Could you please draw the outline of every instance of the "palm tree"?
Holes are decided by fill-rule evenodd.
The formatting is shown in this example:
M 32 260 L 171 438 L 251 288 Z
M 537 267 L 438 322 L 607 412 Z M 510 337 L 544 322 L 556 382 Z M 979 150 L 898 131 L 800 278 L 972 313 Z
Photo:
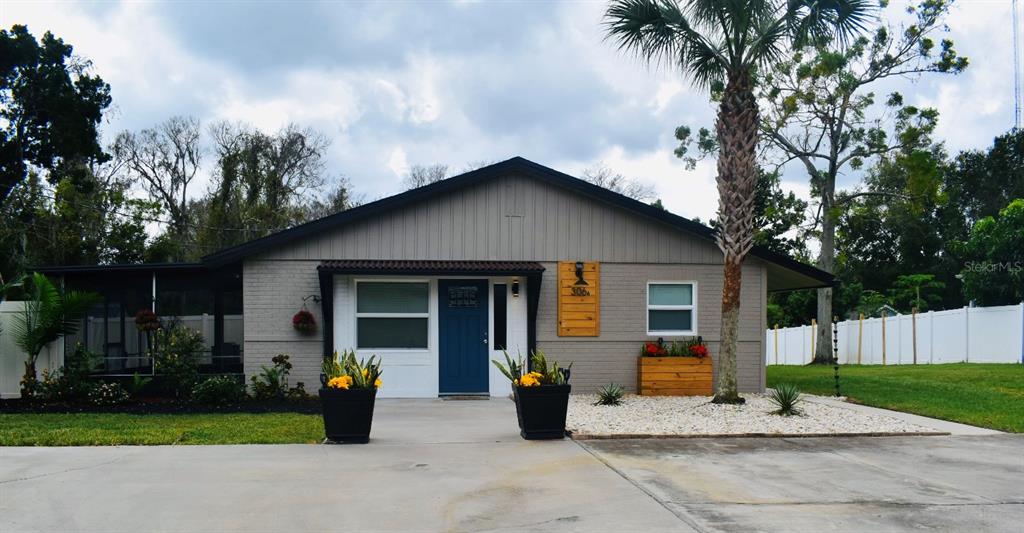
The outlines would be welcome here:
M 24 311 L 16 320 L 14 326 L 14 337 L 16 345 L 26 353 L 25 372 L 22 382 L 21 394 L 24 399 L 34 394 L 36 379 L 36 361 L 41 351 L 50 343 L 66 335 L 72 335 L 78 330 L 81 318 L 98 298 L 96 294 L 73 291 L 62 292 L 44 274 L 36 273 L 31 277 L 29 299 L 25 303 Z
M 737 333 L 739 320 L 742 262 L 753 245 L 759 111 L 753 90 L 756 71 L 779 60 L 791 50 L 809 42 L 835 38 L 843 42 L 862 30 L 875 11 L 872 0 L 670 0 L 613 0 L 606 11 L 605 20 L 608 37 L 616 42 L 620 49 L 633 53 L 650 63 L 678 67 L 700 88 L 721 91 L 716 127 L 719 150 L 716 179 L 719 196 L 717 243 L 724 256 L 724 275 L 718 380 L 714 401 L 718 403 L 743 403 L 737 391 L 736 370 Z

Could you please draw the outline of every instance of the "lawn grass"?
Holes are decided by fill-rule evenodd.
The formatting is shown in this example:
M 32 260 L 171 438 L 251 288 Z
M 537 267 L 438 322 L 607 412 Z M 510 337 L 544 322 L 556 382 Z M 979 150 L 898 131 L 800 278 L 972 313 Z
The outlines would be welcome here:
M 844 365 L 840 367 L 841 393 L 854 402 L 1009 432 L 1024 433 L 1024 365 L 1018 364 L 970 364 L 909 365 L 889 366 Z M 767 387 L 781 383 L 793 383 L 806 393 L 829 395 L 834 393 L 833 366 L 767 366 Z
M 294 413 L 233 413 L 201 414 L 152 414 L 96 413 L 44 414 L 0 414 L 0 446 L 76 446 L 83 445 L 256 444 L 317 443 L 325 437 L 321 415 Z

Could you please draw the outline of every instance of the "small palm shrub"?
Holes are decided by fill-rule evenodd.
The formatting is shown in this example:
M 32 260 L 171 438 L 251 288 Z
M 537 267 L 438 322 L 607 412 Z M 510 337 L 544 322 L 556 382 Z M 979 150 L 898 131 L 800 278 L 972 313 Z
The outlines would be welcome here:
M 193 387 L 191 396 L 192 400 L 197 403 L 211 405 L 226 405 L 240 402 L 247 399 L 246 388 L 244 384 L 237 379 L 227 376 L 216 376 L 205 379 Z
M 598 399 L 595 405 L 619 405 L 624 394 L 622 387 L 614 383 L 609 383 L 600 389 L 598 396 Z
M 778 384 L 768 396 L 769 400 L 779 408 L 771 413 L 784 416 L 800 415 L 801 411 L 797 407 L 802 400 L 799 388 L 791 384 Z

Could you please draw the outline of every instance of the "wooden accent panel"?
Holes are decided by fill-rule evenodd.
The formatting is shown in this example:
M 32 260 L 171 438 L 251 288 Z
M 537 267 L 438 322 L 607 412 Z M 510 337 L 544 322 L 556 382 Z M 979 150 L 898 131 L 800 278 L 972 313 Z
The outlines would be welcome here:
M 640 356 L 637 361 L 637 389 L 640 395 L 650 396 L 655 395 L 692 395 L 709 396 L 713 394 L 713 368 L 711 358 L 673 357 L 646 357 Z
M 558 263 L 558 323 L 557 334 L 561 337 L 596 337 L 600 335 L 600 265 L 596 262 L 583 262 L 582 278 L 587 284 L 579 284 L 576 268 L 576 261 L 564 261 Z

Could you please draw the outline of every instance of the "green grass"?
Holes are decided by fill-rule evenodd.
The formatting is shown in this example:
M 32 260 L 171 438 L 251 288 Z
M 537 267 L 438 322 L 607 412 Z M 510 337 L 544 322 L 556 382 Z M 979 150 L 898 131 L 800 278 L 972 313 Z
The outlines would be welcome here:
M 1024 433 L 1024 364 L 945 364 L 940 365 L 861 366 L 845 365 L 840 368 L 841 392 L 853 402 L 1005 431 Z M 793 383 L 806 393 L 834 395 L 833 366 L 767 366 L 767 385 L 771 387 L 780 383 Z
M 319 442 L 325 437 L 321 415 L 284 413 L 249 414 L 245 413 L 211 414 L 152 415 L 93 413 L 77 414 L 0 414 L 0 446 L 143 445 L 182 444 L 274 444 Z

